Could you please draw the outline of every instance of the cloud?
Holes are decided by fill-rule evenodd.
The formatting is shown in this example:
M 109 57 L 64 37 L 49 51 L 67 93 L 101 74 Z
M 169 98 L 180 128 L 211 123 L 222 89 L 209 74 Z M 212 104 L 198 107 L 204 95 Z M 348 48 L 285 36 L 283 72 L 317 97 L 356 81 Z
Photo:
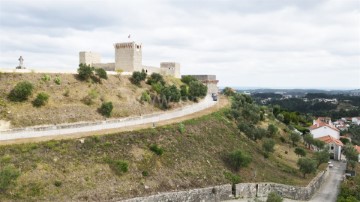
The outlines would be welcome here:
M 132 39 L 143 44 L 143 63 L 147 65 L 158 66 L 161 61 L 176 61 L 181 63 L 183 74 L 216 74 L 222 86 L 301 87 L 324 88 L 332 87 L 351 88 L 360 88 L 360 6 L 358 0 L 321 0 L 317 1 L 309 0 L 266 0 L 182 1 L 178 0 L 166 1 L 162 0 L 148 1 L 114 1 L 110 0 L 96 1 L 39 1 L 1 0 L 0 5 L 0 67 L 12 68 L 16 66 L 19 55 L 23 55 L 26 66 L 42 69 L 77 69 L 78 51 L 92 51 L 101 53 L 104 62 L 112 62 L 114 55 L 113 43 L 128 40 L 127 36 L 131 33 Z

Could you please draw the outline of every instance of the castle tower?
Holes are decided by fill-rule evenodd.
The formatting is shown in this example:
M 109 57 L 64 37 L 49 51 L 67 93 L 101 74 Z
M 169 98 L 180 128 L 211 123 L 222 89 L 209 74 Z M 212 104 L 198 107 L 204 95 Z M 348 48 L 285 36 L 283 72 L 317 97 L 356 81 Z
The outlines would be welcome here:
M 82 51 L 84 52 L 79 52 L 79 64 L 84 64 L 88 65 L 93 66 L 94 63 L 99 63 L 101 62 L 101 58 L 100 54 L 92 52 L 86 52 Z
M 126 72 L 141 71 L 142 69 L 142 46 L 141 44 L 137 44 L 134 42 L 128 42 L 124 43 L 118 43 L 114 44 L 115 52 L 115 70 L 119 70 L 120 69 Z

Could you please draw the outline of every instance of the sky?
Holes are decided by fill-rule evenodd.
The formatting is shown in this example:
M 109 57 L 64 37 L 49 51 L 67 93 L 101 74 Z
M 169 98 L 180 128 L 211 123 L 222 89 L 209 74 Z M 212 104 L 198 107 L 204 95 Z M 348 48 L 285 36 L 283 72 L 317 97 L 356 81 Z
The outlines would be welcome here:
M 189 0 L 76 0 L 48 1 L 30 0 L 0 0 L 0 68 L 16 68 L 20 54 L 24 59 L 24 67 L 37 70 L 77 70 L 79 61 L 79 51 L 89 51 L 101 53 L 103 63 L 114 62 L 114 43 L 129 41 L 128 34 L 132 35 L 130 40 L 143 44 L 143 65 L 159 66 L 160 62 L 173 61 L 181 63 L 181 74 L 216 74 L 220 86 L 231 86 L 273 88 L 356 89 L 360 89 L 360 0 Z

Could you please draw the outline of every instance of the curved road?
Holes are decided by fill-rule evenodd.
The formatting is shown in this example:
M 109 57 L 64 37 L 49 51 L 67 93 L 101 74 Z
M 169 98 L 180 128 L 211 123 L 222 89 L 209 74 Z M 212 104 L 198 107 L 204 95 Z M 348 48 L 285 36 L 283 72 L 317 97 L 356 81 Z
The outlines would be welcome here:
M 211 96 L 207 95 L 205 98 L 198 103 L 191 105 L 178 109 L 176 109 L 166 112 L 157 113 L 134 117 L 130 117 L 119 119 L 113 119 L 105 121 L 88 122 L 68 124 L 46 126 L 30 127 L 10 130 L 4 131 L 0 131 L 0 141 L 7 141 L 23 139 L 45 137 L 53 137 L 71 134 L 90 132 L 97 131 L 134 126 L 145 124 L 156 124 L 159 122 L 181 117 L 201 111 L 210 107 L 214 106 L 217 102 L 213 101 Z

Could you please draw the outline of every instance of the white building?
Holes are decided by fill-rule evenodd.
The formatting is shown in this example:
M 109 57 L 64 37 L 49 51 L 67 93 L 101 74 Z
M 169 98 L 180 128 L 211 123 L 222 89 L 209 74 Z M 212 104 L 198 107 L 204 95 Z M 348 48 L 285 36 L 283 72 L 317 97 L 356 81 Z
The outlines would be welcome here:
M 341 151 L 343 146 L 344 146 L 342 142 L 338 139 L 336 139 L 333 137 L 329 135 L 325 136 L 322 137 L 316 139 L 318 139 L 326 143 L 326 144 L 329 148 L 329 152 L 331 156 L 330 158 L 336 160 L 341 160 Z
M 352 123 L 358 125 L 360 125 L 360 117 L 352 117 Z
M 330 135 L 331 136 L 336 139 L 339 139 L 340 137 L 340 130 L 335 127 L 332 123 L 330 118 L 328 117 L 319 117 L 318 119 L 313 121 L 313 125 L 309 127 L 310 133 L 312 134 L 313 138 L 318 138 Z

